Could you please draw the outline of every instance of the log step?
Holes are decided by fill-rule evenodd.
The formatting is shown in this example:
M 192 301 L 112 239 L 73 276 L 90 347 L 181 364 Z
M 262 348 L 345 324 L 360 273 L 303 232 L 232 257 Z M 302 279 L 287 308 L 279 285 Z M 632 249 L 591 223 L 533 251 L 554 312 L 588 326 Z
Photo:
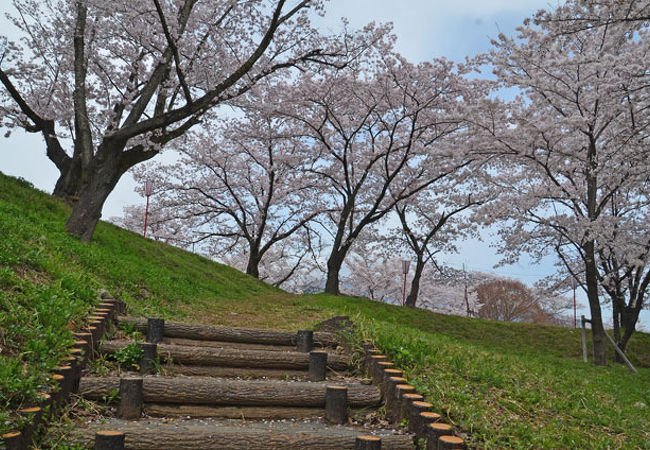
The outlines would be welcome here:
M 321 419 L 326 416 L 326 410 L 319 408 L 281 407 L 247 407 L 231 406 L 227 407 L 219 406 L 193 405 L 163 404 L 165 403 L 145 403 L 144 408 L 145 415 L 156 417 L 209 418 L 239 419 L 246 420 L 290 420 Z M 375 410 L 371 408 L 364 408 L 350 411 L 352 415 L 362 412 L 367 413 Z
M 196 347 L 228 348 L 236 349 L 253 350 L 278 351 L 291 352 L 297 351 L 295 346 L 276 345 L 258 344 L 232 342 L 203 340 L 179 338 L 164 337 L 162 341 L 163 344 Z
M 169 321 L 164 322 L 164 337 L 229 342 L 285 346 L 296 346 L 297 332 L 217 326 L 191 324 Z M 340 343 L 340 337 L 334 333 L 324 332 L 314 332 L 314 344 L 323 347 L 337 347 Z M 132 327 L 138 331 L 146 333 L 147 325 L 147 319 L 127 316 L 119 316 L 118 321 L 120 325 Z
M 325 408 L 326 386 L 331 383 L 317 382 L 246 381 L 216 378 L 197 377 L 187 378 L 143 377 L 143 402 L 185 404 L 235 406 L 287 406 L 321 408 Z M 88 399 L 97 400 L 110 396 L 110 392 L 120 387 L 120 377 L 106 377 L 102 378 L 84 377 L 80 381 L 79 393 Z M 348 404 L 352 407 L 375 407 L 380 405 L 381 399 L 379 389 L 375 386 L 341 383 L 348 387 Z
M 224 348 L 200 347 L 158 344 L 158 354 L 162 362 L 171 359 L 175 363 L 186 365 L 193 365 L 259 368 L 301 370 L 307 370 L 309 366 L 309 354 L 298 352 L 286 352 Z M 327 364 L 331 369 L 338 371 L 345 370 L 353 363 L 349 356 L 329 352 Z M 102 351 L 106 353 L 113 353 L 125 347 L 131 343 L 127 341 L 110 341 L 102 344 Z
M 94 433 L 100 429 L 108 429 L 124 432 L 126 436 L 126 448 L 137 450 L 158 450 L 164 448 L 179 450 L 194 450 L 227 448 L 231 450 L 283 449 L 300 450 L 314 450 L 355 449 L 356 436 L 368 434 L 368 429 L 325 425 L 311 422 L 248 422 L 242 427 L 235 421 L 189 420 L 143 420 L 136 422 L 125 422 L 114 418 L 102 423 L 91 423 L 86 429 L 81 429 L 75 438 L 76 443 L 86 448 L 92 448 Z M 409 450 L 413 449 L 412 435 L 400 435 L 383 430 L 376 435 L 382 439 L 382 449 Z
M 276 379 L 288 379 L 308 380 L 308 372 L 304 370 L 276 369 L 228 367 L 212 366 L 182 365 L 172 365 L 170 369 L 174 375 L 209 377 L 232 378 L 257 379 L 261 378 Z

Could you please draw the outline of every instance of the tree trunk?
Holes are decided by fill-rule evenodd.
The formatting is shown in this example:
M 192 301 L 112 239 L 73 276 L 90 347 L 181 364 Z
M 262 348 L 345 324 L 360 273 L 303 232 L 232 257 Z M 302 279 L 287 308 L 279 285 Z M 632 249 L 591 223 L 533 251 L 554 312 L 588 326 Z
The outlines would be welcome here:
M 631 307 L 624 306 L 620 312 L 621 320 L 621 324 L 624 331 L 620 339 L 619 347 L 624 353 L 628 343 L 635 331 L 635 327 L 638 320 L 640 309 Z M 617 361 L 622 363 L 622 357 L 620 362 L 617 358 Z
M 340 295 L 339 282 L 340 271 L 346 255 L 347 253 L 347 249 L 338 249 L 334 248 L 328 260 L 327 265 L 328 269 L 327 278 L 325 289 L 325 293 L 336 295 Z
M 247 274 L 259 279 L 260 275 L 259 270 L 259 266 L 261 258 L 258 252 L 252 249 L 251 248 L 246 271 Z
M 56 183 L 53 193 L 54 196 L 71 203 L 79 199 L 81 191 L 82 173 L 81 162 L 79 158 L 74 158 L 68 166 L 67 164 L 67 170 L 65 169 L 61 170 L 59 178 Z
M 619 298 L 615 298 L 612 302 L 613 327 L 614 339 L 615 343 L 621 348 L 621 335 L 620 331 L 621 321 L 621 316 L 622 312 L 620 307 Z M 614 354 L 614 358 L 616 362 L 620 363 L 624 362 L 620 355 L 616 351 Z M 617 296 L 618 294 L 618 290 L 617 288 Z
M 414 276 L 411 283 L 410 291 L 405 303 L 407 307 L 416 308 L 417 298 L 418 300 L 420 282 L 421 278 L 425 265 L 425 264 L 420 254 L 418 257 L 416 264 Z
M 92 161 L 87 180 L 84 180 L 79 198 L 74 204 L 72 212 L 66 225 L 66 229 L 71 235 L 79 237 L 82 242 L 90 242 L 98 222 L 100 220 L 104 203 L 124 172 L 121 170 L 120 157 L 121 149 L 108 146 L 102 146 Z
M 587 242 L 584 247 L 585 249 L 585 273 L 587 288 L 587 295 L 589 303 L 591 315 L 592 335 L 594 358 L 594 364 L 600 366 L 606 365 L 607 361 L 607 343 L 602 318 L 598 289 L 597 270 L 595 254 L 595 244 L 593 240 Z

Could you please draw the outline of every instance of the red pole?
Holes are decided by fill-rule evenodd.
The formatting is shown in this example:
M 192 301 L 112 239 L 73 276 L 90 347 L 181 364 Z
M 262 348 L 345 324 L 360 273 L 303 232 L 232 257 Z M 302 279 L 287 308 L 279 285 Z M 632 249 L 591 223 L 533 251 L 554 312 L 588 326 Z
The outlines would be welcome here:
M 149 200 L 149 196 L 147 196 L 147 200 L 145 213 L 145 217 L 144 228 L 143 237 L 146 238 L 147 227 L 148 219 Z
M 576 302 L 576 290 L 574 286 L 573 293 L 574 312 L 574 328 L 577 328 L 577 321 Z

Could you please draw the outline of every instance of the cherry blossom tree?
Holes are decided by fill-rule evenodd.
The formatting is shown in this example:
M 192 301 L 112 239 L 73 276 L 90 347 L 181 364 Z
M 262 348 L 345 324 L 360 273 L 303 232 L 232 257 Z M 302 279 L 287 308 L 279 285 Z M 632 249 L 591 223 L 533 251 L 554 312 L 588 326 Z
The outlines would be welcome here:
M 552 16 L 542 10 L 536 14 L 535 19 L 538 23 L 547 22 L 559 23 L 563 25 L 558 31 L 562 34 L 566 34 L 597 27 L 604 27 L 614 24 L 637 22 L 645 22 L 650 20 L 650 1 L 646 0 L 573 0 L 559 6 Z
M 207 111 L 245 92 L 267 75 L 289 67 L 316 62 L 335 63 L 329 57 L 339 53 L 332 41 L 319 36 L 309 23 L 309 10 L 323 11 L 321 0 L 230 0 L 226 1 L 170 0 L 13 0 L 14 10 L 13 23 L 24 34 L 21 42 L 8 42 L 0 58 L 0 81 L 4 87 L 0 94 L 0 121 L 6 127 L 18 127 L 43 136 L 49 157 L 61 173 L 54 194 L 75 201 L 66 229 L 86 242 L 90 240 L 106 199 L 122 175 L 132 167 L 155 156 L 166 145 L 196 125 Z
M 260 279 L 259 265 L 265 254 L 278 244 L 299 231 L 309 234 L 308 225 L 321 212 L 313 175 L 305 167 L 300 140 L 290 135 L 285 123 L 287 119 L 276 117 L 269 108 L 245 108 L 244 117 L 236 119 L 213 120 L 204 124 L 201 131 L 191 133 L 186 136 L 179 161 L 170 165 L 154 164 L 139 172 L 136 178 L 143 180 L 156 176 L 160 185 L 153 209 L 157 214 L 182 224 L 189 241 L 201 244 L 211 256 L 223 259 L 225 254 L 232 253 L 246 256 L 245 272 Z M 275 90 L 264 88 L 265 96 L 254 98 L 256 103 L 272 105 Z M 309 248 L 311 239 L 307 239 L 305 248 Z
M 258 265 L 259 279 L 274 286 L 295 293 L 302 293 L 303 288 L 312 282 L 315 276 L 322 275 L 316 261 L 318 239 L 309 234 L 308 230 L 301 230 L 289 238 L 285 239 L 273 246 L 262 256 Z M 207 251 L 210 257 L 245 272 L 249 258 L 247 246 L 242 245 L 227 252 L 222 252 L 220 248 L 208 248 Z
M 328 258 L 326 292 L 339 295 L 340 270 L 352 245 L 366 227 L 381 220 L 400 202 L 442 179 L 465 164 L 457 149 L 436 144 L 458 129 L 458 119 L 452 115 L 460 96 L 468 94 L 461 76 L 455 71 L 452 63 L 442 60 L 414 65 L 393 54 L 390 43 L 385 43 L 360 62 L 338 72 L 324 71 L 303 76 L 293 94 L 292 109 L 286 112 L 302 129 L 312 163 L 309 170 L 321 180 L 324 199 L 329 202 L 323 227 L 331 238 L 331 251 Z
M 626 229 L 625 220 L 611 212 L 612 201 L 635 214 L 646 215 L 648 176 L 650 157 L 648 143 L 650 76 L 642 61 L 647 61 L 650 44 L 647 27 L 635 22 L 620 22 L 601 27 L 574 28 L 575 21 L 566 20 L 562 8 L 554 12 L 542 12 L 537 17 L 538 26 L 526 21 L 518 30 L 518 39 L 512 39 L 502 35 L 493 43 L 495 48 L 484 60 L 492 65 L 500 88 L 518 88 L 524 93 L 509 103 L 488 99 L 473 112 L 477 150 L 502 157 L 493 159 L 494 185 L 502 190 L 498 204 L 485 211 L 485 218 L 488 222 L 498 217 L 510 219 L 501 231 L 506 261 L 516 260 L 523 251 L 537 260 L 553 252 L 587 293 L 591 314 L 595 361 L 599 366 L 606 363 L 606 345 L 599 293 L 611 273 L 600 258 L 615 248 L 620 260 L 639 262 L 640 247 L 619 245 L 613 238 L 615 230 Z M 576 11 L 581 11 L 579 2 L 575 2 Z M 644 241 L 639 238 L 628 238 L 635 242 Z M 636 233 L 647 234 L 637 228 Z
M 437 267 L 436 254 L 443 252 L 457 252 L 454 241 L 470 236 L 476 229 L 476 225 L 468 212 L 474 207 L 489 201 L 491 195 L 485 189 L 486 184 L 481 181 L 481 161 L 467 158 L 467 165 L 435 184 L 435 189 L 430 188 L 415 195 L 396 205 L 395 210 L 401 224 L 400 228 L 393 230 L 393 238 L 404 243 L 410 250 L 410 254 L 415 256 L 415 263 L 409 291 L 405 304 L 410 307 L 416 307 L 422 277 L 426 266 L 430 263 Z
M 351 249 L 345 264 L 347 270 L 342 279 L 346 295 L 366 297 L 374 301 L 401 304 L 402 294 L 402 282 L 403 276 L 401 268 L 401 260 L 396 255 L 394 246 L 388 245 L 385 239 L 377 239 L 379 230 L 373 227 L 366 230 L 356 241 Z

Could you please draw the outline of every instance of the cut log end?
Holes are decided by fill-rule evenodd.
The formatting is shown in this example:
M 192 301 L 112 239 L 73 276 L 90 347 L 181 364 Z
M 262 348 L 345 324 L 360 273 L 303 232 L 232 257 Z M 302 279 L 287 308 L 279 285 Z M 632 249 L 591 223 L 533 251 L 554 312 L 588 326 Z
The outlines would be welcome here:
M 17 431 L 13 431 L 2 435 L 2 440 L 7 450 L 21 450 L 26 447 L 27 443 L 23 447 L 23 437 L 21 432 Z
M 143 403 L 143 379 L 135 377 L 133 378 L 122 378 L 119 385 L 120 401 L 117 412 L 118 417 L 124 419 L 138 419 L 141 415 Z
M 95 435 L 95 439 L 94 446 L 93 450 L 124 450 L 125 446 L 125 433 L 118 431 L 107 430 L 98 431 Z
M 309 377 L 314 381 L 321 381 L 325 379 L 326 375 L 327 362 L 327 358 L 328 354 L 326 352 L 312 351 L 309 354 Z
M 374 436 L 357 436 L 355 444 L 355 450 L 381 450 L 381 438 Z
M 326 386 L 326 415 L 328 422 L 338 424 L 345 424 L 348 420 L 348 390 L 346 386 Z
M 164 335 L 164 327 L 165 323 L 164 319 L 158 318 L 147 318 L 147 326 L 146 337 L 148 342 L 156 344 L 162 342 Z
M 442 436 L 438 439 L 438 450 L 460 450 L 465 449 L 465 444 L 463 439 L 455 436 L 446 435 Z
M 300 330 L 297 332 L 296 341 L 297 343 L 296 348 L 298 352 L 308 353 L 308 352 L 312 351 L 313 347 L 313 330 Z

